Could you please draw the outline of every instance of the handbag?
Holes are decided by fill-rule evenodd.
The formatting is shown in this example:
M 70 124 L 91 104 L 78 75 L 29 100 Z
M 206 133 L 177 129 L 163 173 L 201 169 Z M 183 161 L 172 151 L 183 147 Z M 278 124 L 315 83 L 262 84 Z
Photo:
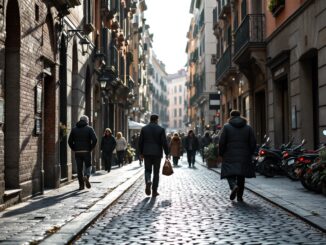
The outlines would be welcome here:
M 162 174 L 168 176 L 172 175 L 173 173 L 173 168 L 169 159 L 166 159 L 164 165 L 163 164 Z

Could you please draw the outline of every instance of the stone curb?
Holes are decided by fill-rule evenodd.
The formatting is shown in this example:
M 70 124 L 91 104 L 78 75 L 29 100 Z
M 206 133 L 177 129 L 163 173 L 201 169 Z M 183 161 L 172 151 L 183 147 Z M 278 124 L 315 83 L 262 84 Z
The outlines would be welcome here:
M 320 230 L 325 233 L 326 233 L 326 224 L 325 219 L 322 218 L 318 216 L 313 215 L 312 213 L 308 212 L 307 211 L 295 206 L 292 204 L 283 200 L 276 195 L 271 193 L 266 192 L 250 183 L 246 183 L 245 189 L 246 189 L 259 196 L 279 207 L 292 214 L 304 221 L 308 223 L 312 226 Z M 220 171 L 216 169 L 212 168 L 208 168 L 208 169 L 217 173 L 220 174 Z M 204 164 L 200 162 L 196 161 L 197 164 L 197 162 L 201 165 L 207 168 L 208 167 Z
M 97 219 L 121 196 L 143 175 L 143 169 L 138 172 L 131 178 L 116 188 L 105 197 L 100 200 L 89 209 L 62 227 L 60 229 L 58 232 L 44 239 L 40 244 L 52 244 L 50 245 L 57 244 L 69 244 L 72 242 L 93 223 Z

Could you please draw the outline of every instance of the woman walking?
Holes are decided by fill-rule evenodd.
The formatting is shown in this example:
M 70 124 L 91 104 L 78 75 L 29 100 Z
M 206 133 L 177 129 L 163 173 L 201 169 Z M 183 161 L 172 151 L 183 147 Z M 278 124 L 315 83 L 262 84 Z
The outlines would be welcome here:
M 177 166 L 181 155 L 182 155 L 182 143 L 181 139 L 178 134 L 179 133 L 174 133 L 174 134 L 170 142 L 170 146 L 169 144 L 170 150 L 170 154 L 173 158 L 173 162 L 174 166 Z
M 185 139 L 185 148 L 187 152 L 187 156 L 189 167 L 190 168 L 191 166 L 194 167 L 195 163 L 196 150 L 197 152 L 199 149 L 199 143 L 198 139 L 195 135 L 193 131 L 194 130 L 189 130 L 188 133 L 187 137 Z
M 105 170 L 108 172 L 110 172 L 112 163 L 112 154 L 116 146 L 116 141 L 114 137 L 110 128 L 106 128 L 103 136 L 101 142 L 102 160 L 104 162 Z
M 116 147 L 118 162 L 119 168 L 121 164 L 122 167 L 123 165 L 125 153 L 125 151 L 127 147 L 127 143 L 125 138 L 123 137 L 121 132 L 118 132 L 117 134 L 116 143 Z

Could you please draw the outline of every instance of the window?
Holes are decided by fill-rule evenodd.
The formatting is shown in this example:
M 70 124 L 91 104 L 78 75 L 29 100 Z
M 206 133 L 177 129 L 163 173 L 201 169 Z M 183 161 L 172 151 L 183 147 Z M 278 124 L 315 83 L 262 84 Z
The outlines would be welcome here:
M 179 128 L 182 128 L 182 120 L 179 120 Z
M 182 96 L 179 96 L 179 103 L 181 106 L 182 102 Z
M 247 5 L 246 1 L 248 0 L 242 0 L 241 7 L 241 19 L 243 20 L 247 14 Z
M 177 115 L 177 109 L 174 109 L 174 117 L 178 116 Z
M 177 122 L 178 121 L 174 120 L 174 128 L 177 128 Z
M 182 92 L 182 85 L 179 85 L 179 92 Z
M 182 109 L 180 107 L 179 112 L 179 116 L 182 116 Z
M 174 92 L 177 93 L 177 87 L 175 85 L 174 90 Z
M 92 0 L 85 0 L 85 10 L 84 8 L 85 16 L 85 24 L 89 24 L 93 23 L 93 7 Z
M 174 97 L 174 104 L 177 104 L 177 97 Z

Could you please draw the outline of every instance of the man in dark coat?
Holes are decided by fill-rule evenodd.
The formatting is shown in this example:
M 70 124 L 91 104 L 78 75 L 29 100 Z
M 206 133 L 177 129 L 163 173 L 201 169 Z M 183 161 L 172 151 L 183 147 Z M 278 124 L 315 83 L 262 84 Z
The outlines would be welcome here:
M 139 139 L 139 148 L 140 158 L 143 159 L 144 157 L 145 169 L 145 182 L 146 186 L 145 193 L 149 196 L 151 193 L 151 186 L 152 188 L 152 196 L 154 197 L 160 194 L 157 191 L 158 186 L 159 182 L 159 174 L 161 159 L 163 155 L 163 149 L 167 159 L 169 156 L 169 152 L 167 140 L 164 128 L 160 127 L 158 124 L 158 115 L 151 115 L 150 119 L 150 123 L 142 128 Z M 153 183 L 151 180 L 151 176 L 153 170 Z
M 97 142 L 97 138 L 93 128 L 88 125 L 89 118 L 85 115 L 80 117 L 79 123 L 78 121 L 75 128 L 72 129 L 68 139 L 68 143 L 71 149 L 75 152 L 75 156 L 77 167 L 77 172 L 79 184 L 79 188 L 80 190 L 84 189 L 84 181 L 87 188 L 91 188 L 89 181 L 91 170 L 91 152 L 95 147 Z M 83 167 L 85 163 L 85 168 L 83 174 Z
M 222 158 L 221 178 L 227 178 L 231 190 L 230 199 L 234 200 L 236 196 L 238 201 L 243 201 L 243 197 L 245 178 L 255 177 L 255 170 L 251 163 L 252 163 L 252 156 L 255 150 L 256 145 L 256 141 L 253 130 L 247 123 L 246 119 L 240 116 L 240 112 L 236 110 L 231 110 L 229 122 L 224 125 L 219 141 L 219 153 Z
M 113 152 L 116 146 L 116 141 L 114 137 L 110 128 L 106 128 L 105 131 L 104 135 L 102 138 L 101 142 L 102 160 L 104 162 L 105 168 L 106 171 L 109 172 L 111 171 L 111 167 L 112 163 Z
M 199 144 L 199 140 L 198 139 L 195 135 L 193 131 L 194 130 L 189 130 L 188 133 L 187 137 L 185 139 L 185 148 L 187 152 L 187 158 L 189 166 L 189 169 L 192 165 L 194 168 L 195 162 L 196 151 L 198 151 L 200 146 Z

